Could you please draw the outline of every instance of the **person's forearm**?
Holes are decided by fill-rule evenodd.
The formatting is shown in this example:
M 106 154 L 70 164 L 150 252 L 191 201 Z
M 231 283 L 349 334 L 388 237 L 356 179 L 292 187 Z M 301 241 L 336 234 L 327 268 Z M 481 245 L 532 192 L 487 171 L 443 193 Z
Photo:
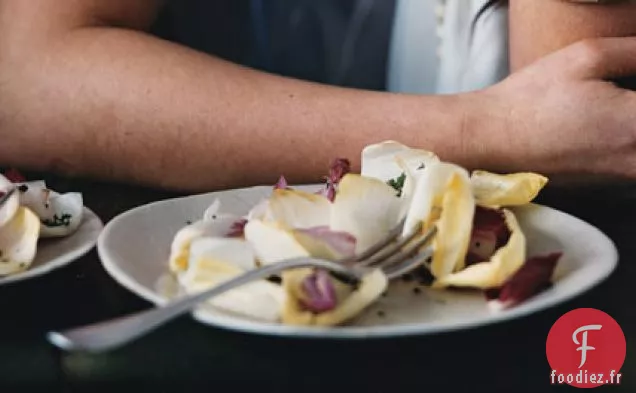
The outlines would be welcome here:
M 271 182 L 282 172 L 293 181 L 317 181 L 334 157 L 348 157 L 358 167 L 360 151 L 366 144 L 390 139 L 432 150 L 445 158 L 467 165 L 487 165 L 493 154 L 476 146 L 468 151 L 463 133 L 474 133 L 471 96 L 424 97 L 396 95 L 325 86 L 270 75 L 240 67 L 138 32 L 109 28 L 83 28 L 51 41 L 44 51 L 33 51 L 3 69 L 5 78 L 0 109 L 0 164 L 64 172 L 188 189 L 207 189 Z M 492 142 L 485 136 L 477 139 L 484 146 Z

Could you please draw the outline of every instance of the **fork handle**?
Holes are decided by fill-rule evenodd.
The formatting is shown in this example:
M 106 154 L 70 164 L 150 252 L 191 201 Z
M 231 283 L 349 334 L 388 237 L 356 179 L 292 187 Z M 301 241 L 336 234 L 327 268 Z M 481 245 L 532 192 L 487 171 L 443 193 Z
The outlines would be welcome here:
M 187 296 L 162 306 L 121 317 L 60 332 L 49 332 L 46 337 L 54 345 L 66 351 L 77 351 L 100 352 L 116 348 L 152 331 L 167 322 L 197 306 L 201 302 L 258 279 L 265 278 L 291 268 L 314 267 L 328 269 L 335 272 L 351 276 L 353 271 L 343 266 L 332 262 L 311 258 L 299 258 L 291 260 L 273 264 L 252 270 L 209 289 L 192 296 Z

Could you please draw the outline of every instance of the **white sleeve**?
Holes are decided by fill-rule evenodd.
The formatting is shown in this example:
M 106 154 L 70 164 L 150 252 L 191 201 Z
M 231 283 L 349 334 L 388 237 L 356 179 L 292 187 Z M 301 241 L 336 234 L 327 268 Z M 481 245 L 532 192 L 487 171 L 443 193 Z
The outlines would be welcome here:
M 486 4 L 488 0 L 448 0 L 440 69 L 437 88 L 437 92 L 441 94 L 461 92 L 477 90 L 494 84 L 505 78 L 510 73 L 508 42 L 508 6 L 493 6 L 485 11 L 475 20 L 479 12 Z
M 398 0 L 388 66 L 387 84 L 389 91 L 425 94 L 448 94 L 476 90 L 494 84 L 507 76 L 509 72 L 508 55 L 508 11 L 506 6 L 491 7 L 475 19 L 488 0 L 446 0 L 443 29 L 440 35 L 436 33 L 437 23 L 434 10 L 435 0 Z

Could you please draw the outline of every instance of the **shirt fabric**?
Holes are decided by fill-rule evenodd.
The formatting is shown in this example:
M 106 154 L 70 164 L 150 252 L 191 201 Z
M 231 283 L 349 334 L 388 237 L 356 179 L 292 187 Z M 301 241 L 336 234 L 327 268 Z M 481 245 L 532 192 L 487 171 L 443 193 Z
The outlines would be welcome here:
M 441 0 L 173 0 L 165 6 L 153 30 L 160 37 L 248 66 L 281 75 L 329 84 L 367 89 L 422 94 L 445 94 L 478 89 L 497 82 L 507 75 L 507 11 L 505 7 L 492 7 L 475 19 L 488 0 L 446 0 L 441 31 L 434 11 Z

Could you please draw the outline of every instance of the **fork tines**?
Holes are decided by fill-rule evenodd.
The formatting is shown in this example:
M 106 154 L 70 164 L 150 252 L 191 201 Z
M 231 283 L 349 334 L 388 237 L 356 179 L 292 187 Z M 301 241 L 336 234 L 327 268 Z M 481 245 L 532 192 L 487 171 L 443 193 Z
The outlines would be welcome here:
M 386 237 L 350 261 L 358 266 L 366 267 L 381 268 L 389 275 L 393 277 L 403 274 L 416 268 L 426 263 L 432 254 L 432 249 L 428 247 L 422 250 L 425 245 L 430 242 L 437 231 L 435 225 L 422 234 L 422 224 L 420 223 L 406 236 L 402 236 L 405 220 L 402 220 Z

